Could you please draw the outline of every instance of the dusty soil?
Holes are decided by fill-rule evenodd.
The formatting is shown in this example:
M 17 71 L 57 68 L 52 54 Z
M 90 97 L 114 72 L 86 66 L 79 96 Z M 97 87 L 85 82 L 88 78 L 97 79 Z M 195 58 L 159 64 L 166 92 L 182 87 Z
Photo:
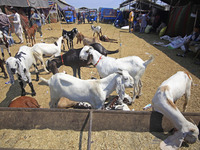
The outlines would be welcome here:
M 150 34 L 128 33 L 128 30 L 123 30 L 116 28 L 112 25 L 108 24 L 94 23 L 94 25 L 100 25 L 102 28 L 102 32 L 110 38 L 118 40 L 118 43 L 101 42 L 103 46 L 109 50 L 113 50 L 120 49 L 119 53 L 108 56 L 117 58 L 135 55 L 140 57 L 146 61 L 149 57 L 147 53 L 155 55 L 155 60 L 147 68 L 145 73 L 142 78 L 143 86 L 142 90 L 143 94 L 139 99 L 136 99 L 135 103 L 130 106 L 130 109 L 134 109 L 137 111 L 141 111 L 144 106 L 150 103 L 159 85 L 165 80 L 177 72 L 181 70 L 189 72 L 192 76 L 194 85 L 192 86 L 191 97 L 188 106 L 187 112 L 200 112 L 200 69 L 199 65 L 195 65 L 193 58 L 196 55 L 192 53 L 185 58 L 175 56 L 177 53 L 181 53 L 181 50 L 173 50 L 159 46 L 155 46 L 152 44 L 154 41 L 159 42 L 160 40 L 157 34 Z M 80 132 L 74 132 L 75 140 L 73 140 L 68 134 L 69 131 L 54 131 L 48 130 L 37 130 L 38 132 L 36 136 L 34 131 L 0 130 L 0 145 L 4 144 L 4 147 L 10 148 L 14 147 L 23 149 L 22 145 L 27 145 L 23 148 L 60 149 L 76 149 L 80 149 L 79 140 Z M 154 141 L 155 136 L 150 133 L 138 133 L 134 132 L 124 133 L 118 133 L 114 131 L 107 132 L 103 131 L 98 133 L 94 132 L 91 140 L 95 142 L 91 145 L 93 149 L 158 149 L 159 141 Z M 70 30 L 75 27 L 85 35 L 92 38 L 92 31 L 90 27 L 91 24 L 83 24 L 79 25 L 75 24 L 67 24 L 53 23 L 51 24 L 47 24 L 42 27 L 43 34 L 43 38 L 40 38 L 39 33 L 36 34 L 37 39 L 37 43 L 41 42 L 52 43 L 58 39 L 61 35 L 62 29 Z M 20 96 L 21 92 L 20 87 L 17 81 L 17 77 L 14 85 L 4 84 L 10 79 L 4 79 L 3 73 L 0 73 L 0 81 L 1 85 L 0 90 L 1 93 L 0 98 L 0 107 L 7 107 L 8 105 L 15 97 Z M 33 68 L 31 70 L 33 83 L 36 93 L 35 97 L 40 105 L 45 108 L 49 108 L 50 94 L 49 88 L 40 81 L 38 82 L 34 81 L 36 77 Z M 82 68 L 81 73 L 82 79 L 88 79 L 92 77 L 99 78 L 97 70 L 94 68 Z M 25 45 L 25 44 L 16 44 L 10 48 L 13 56 L 18 51 L 20 46 Z M 47 74 L 39 65 L 40 72 L 40 76 L 49 79 L 53 74 Z M 60 72 L 65 71 L 72 76 L 72 70 L 70 67 L 62 66 L 59 70 Z M 185 149 L 197 149 L 200 147 L 200 143 L 198 142 Z M 178 108 L 182 111 L 184 96 L 177 103 Z M 86 149 L 87 137 L 83 136 L 82 149 Z M 81 44 L 76 44 L 76 39 L 74 39 L 75 48 L 80 48 L 84 46 Z M 37 139 L 33 144 L 26 142 L 32 138 Z M 30 97 L 30 88 L 27 84 L 26 91 Z M 132 89 L 126 89 L 126 92 L 132 96 Z M 42 145 L 37 143 L 44 140 L 47 144 Z M 61 143 L 62 146 L 54 147 L 54 145 L 59 145 L 56 141 Z M 13 34 L 14 40 L 19 41 L 19 39 Z M 9 135 L 6 141 L 5 137 L 10 134 L 15 134 L 15 136 Z M 5 57 L 8 58 L 7 52 L 5 50 Z M 66 141 L 71 144 L 66 146 Z M 117 95 L 114 91 L 111 95 Z M 96 146 L 96 143 L 100 143 L 100 146 Z M 7 145 L 11 142 L 10 146 Z M 150 109 L 146 111 L 152 111 Z M 28 132 L 34 132 L 32 134 Z M 33 147 L 34 144 L 37 147 Z M 112 140 L 112 135 L 114 139 Z M 78 143 L 73 144 L 74 142 Z
M 135 103 L 130 106 L 131 109 L 135 109 L 137 111 L 141 111 L 144 106 L 150 103 L 159 85 L 165 80 L 180 70 L 187 71 L 190 73 L 193 79 L 194 86 L 192 86 L 191 97 L 188 106 L 188 112 L 200 112 L 200 73 L 200 69 L 199 65 L 195 65 L 193 58 L 195 54 L 191 53 L 188 57 L 184 58 L 176 56 L 176 53 L 181 53 L 181 50 L 173 50 L 159 46 L 155 47 L 155 46 L 151 44 L 155 41 L 160 41 L 158 35 L 154 34 L 141 34 L 137 33 L 133 34 L 127 32 L 127 30 L 123 30 L 116 28 L 112 25 L 108 24 L 95 23 L 94 25 L 101 25 L 103 34 L 106 35 L 110 38 L 118 40 L 118 43 L 101 42 L 103 46 L 109 50 L 113 50 L 120 49 L 119 53 L 108 56 L 117 58 L 135 55 L 140 57 L 144 60 L 146 60 L 150 57 L 145 53 L 151 54 L 155 56 L 154 62 L 149 65 L 146 70 L 142 78 L 143 86 L 143 95 L 138 99 L 136 99 Z M 61 35 L 62 29 L 70 30 L 75 27 L 81 32 L 88 37 L 92 37 L 91 24 L 67 24 L 54 23 L 50 24 L 47 24 L 42 27 L 43 34 L 43 38 L 40 38 L 39 33 L 36 34 L 37 39 L 37 43 L 41 42 L 52 43 L 58 39 Z M 1 93 L 0 98 L 0 106 L 7 107 L 11 100 L 20 95 L 21 91 L 16 77 L 15 85 L 5 84 L 10 79 L 4 79 L 3 73 L 0 73 L 0 81 L 1 85 L 0 90 Z M 38 101 L 41 106 L 45 108 L 49 108 L 50 95 L 49 88 L 41 83 L 41 81 L 37 82 L 35 81 L 36 77 L 33 67 L 31 70 L 33 83 L 36 93 L 35 97 Z M 97 68 L 82 68 L 81 73 L 82 79 L 88 79 L 92 77 L 100 78 L 96 69 Z M 40 76 L 49 79 L 52 75 L 52 73 L 48 74 L 43 70 L 41 65 L 39 65 L 40 72 Z M 10 48 L 13 56 L 18 51 L 20 46 L 25 45 L 25 44 L 16 44 Z M 72 70 L 70 67 L 62 66 L 59 70 L 60 72 L 65 71 L 72 76 Z M 179 100 L 177 104 L 181 111 L 184 97 Z M 74 41 L 75 48 L 80 48 L 84 46 L 81 44 L 76 44 L 76 38 Z M 27 84 L 26 88 L 26 92 L 30 95 L 31 90 Z M 126 89 L 126 92 L 132 96 L 132 89 Z M 15 34 L 11 34 L 14 36 L 14 40 L 19 41 Z M 6 56 L 4 57 L 8 58 L 7 52 L 5 51 Z M 114 91 L 112 95 L 116 94 Z
M 7 130 L 5 129 L 0 131 L 0 147 L 9 148 L 37 149 L 49 149 L 56 150 L 54 149 L 73 150 L 86 150 L 87 148 L 88 132 L 81 132 L 69 130 L 65 131 L 51 130 L 47 129 L 41 130 Z M 117 131 L 107 130 L 108 131 L 92 132 L 91 138 L 92 136 L 91 143 L 91 150 L 149 150 L 159 150 L 159 146 L 161 139 L 165 139 L 167 136 L 167 134 L 155 133 L 144 132 L 140 133 L 136 132 L 122 132 Z M 196 141 L 196 143 L 188 145 L 189 144 L 184 143 L 180 150 L 199 150 L 200 143 Z

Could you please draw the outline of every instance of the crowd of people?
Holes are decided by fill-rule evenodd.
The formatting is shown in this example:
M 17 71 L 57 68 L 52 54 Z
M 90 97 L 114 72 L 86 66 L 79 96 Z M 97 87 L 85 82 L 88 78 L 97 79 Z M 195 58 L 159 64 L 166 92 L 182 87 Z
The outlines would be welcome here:
M 134 12 L 134 10 L 131 10 L 129 13 L 128 20 L 129 32 L 131 33 L 135 32 L 144 33 L 149 33 L 153 30 L 161 36 L 165 35 L 164 34 L 164 31 L 163 34 L 161 33 L 164 28 L 166 29 L 167 27 L 166 23 L 162 22 L 160 17 L 159 14 L 158 14 L 153 17 L 150 15 L 152 15 L 151 12 Z M 196 46 L 195 48 L 196 50 L 200 50 L 200 46 L 197 45 L 200 45 L 200 24 L 198 23 L 196 23 L 192 32 L 188 37 L 183 44 L 183 50 L 184 50 L 183 54 L 177 54 L 177 56 L 185 57 L 191 50 L 190 49 L 191 46 Z M 198 64 L 200 64 L 200 61 L 198 61 Z
M 16 8 L 10 8 L 12 14 L 7 14 L 2 11 L 2 9 L 0 9 L 0 30 L 7 35 L 8 35 L 12 38 L 9 39 L 9 46 L 12 46 L 13 44 L 20 44 L 24 43 L 23 35 L 23 31 L 22 20 L 18 11 Z M 37 32 L 39 32 L 39 33 L 42 38 L 42 30 L 41 28 L 42 24 L 45 24 L 45 15 L 37 10 L 33 8 L 31 8 L 30 11 L 29 21 L 29 25 L 27 25 L 31 27 L 31 26 L 36 23 L 38 25 Z M 17 43 L 17 42 L 13 40 L 11 33 L 12 26 L 13 24 L 14 30 L 14 31 L 16 35 L 20 41 Z
M 151 12 L 145 13 L 147 12 L 141 12 L 138 14 L 137 12 L 137 14 L 133 12 L 135 11 L 131 10 L 129 14 L 128 23 L 129 21 L 129 32 L 138 31 L 141 33 L 144 33 L 150 19 L 149 13 Z

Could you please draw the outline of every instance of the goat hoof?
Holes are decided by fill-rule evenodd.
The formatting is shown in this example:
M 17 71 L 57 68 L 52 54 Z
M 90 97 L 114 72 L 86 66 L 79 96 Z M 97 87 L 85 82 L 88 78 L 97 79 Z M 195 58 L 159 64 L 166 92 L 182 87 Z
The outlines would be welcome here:
M 25 96 L 26 94 L 26 92 L 22 92 L 21 95 L 21 96 Z
M 139 95 L 137 95 L 136 97 L 138 100 L 139 96 Z
M 35 96 L 36 96 L 36 92 L 34 92 L 30 95 Z
M 39 78 L 37 78 L 36 81 L 39 81 Z

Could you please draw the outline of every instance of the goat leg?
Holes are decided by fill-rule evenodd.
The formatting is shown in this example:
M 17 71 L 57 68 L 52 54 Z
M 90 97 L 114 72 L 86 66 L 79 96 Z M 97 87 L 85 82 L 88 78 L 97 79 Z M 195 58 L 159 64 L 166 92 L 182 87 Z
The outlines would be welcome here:
M 74 46 L 73 41 L 71 41 L 72 45 L 72 50 Z
M 3 62 L 5 62 L 5 58 L 3 50 L 2 52 Z
M 31 95 L 34 96 L 36 95 L 36 93 L 33 86 L 32 82 L 30 82 L 29 85 L 31 89 L 32 93 Z
M 138 95 L 137 94 L 136 98 L 139 98 L 140 95 L 141 97 L 142 93 L 142 83 L 140 79 L 138 83 L 139 90 Z
M 76 72 L 77 68 L 74 68 L 73 66 L 73 76 L 76 77 Z
M 67 43 L 68 49 L 70 49 L 69 45 L 69 41 L 67 39 Z
M 36 75 L 36 81 L 39 81 L 39 72 L 37 72 Z
M 20 81 L 19 79 L 19 83 L 22 90 L 21 95 L 21 96 L 25 96 L 26 94 L 26 92 L 23 86 L 23 81 Z
M 35 66 L 36 76 L 36 81 L 39 81 L 39 74 L 38 69 L 36 64 L 33 64 L 34 68 Z
M 78 67 L 78 75 L 81 80 L 81 78 L 80 67 Z
M 10 58 L 11 57 L 11 53 L 9 48 L 8 46 L 7 50 L 9 54 Z
M 4 72 L 4 77 L 5 79 L 8 78 L 8 77 L 3 64 L 4 64 L 3 60 L 0 59 L 0 66 L 2 70 L 3 74 Z

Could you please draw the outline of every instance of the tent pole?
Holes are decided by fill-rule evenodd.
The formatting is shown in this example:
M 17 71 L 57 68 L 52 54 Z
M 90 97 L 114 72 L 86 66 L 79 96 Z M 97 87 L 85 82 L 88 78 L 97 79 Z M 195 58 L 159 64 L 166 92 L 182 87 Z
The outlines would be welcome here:
M 50 14 L 50 12 L 53 8 L 55 4 L 56 3 L 54 3 L 49 12 L 45 20 L 45 23 L 48 18 Z
M 198 12 L 198 8 L 196 11 L 196 15 L 194 23 L 194 28 L 197 22 Z
M 63 16 L 62 12 L 58 9 L 60 13 L 64 18 L 65 22 L 67 23 L 67 22 L 64 15 Z

